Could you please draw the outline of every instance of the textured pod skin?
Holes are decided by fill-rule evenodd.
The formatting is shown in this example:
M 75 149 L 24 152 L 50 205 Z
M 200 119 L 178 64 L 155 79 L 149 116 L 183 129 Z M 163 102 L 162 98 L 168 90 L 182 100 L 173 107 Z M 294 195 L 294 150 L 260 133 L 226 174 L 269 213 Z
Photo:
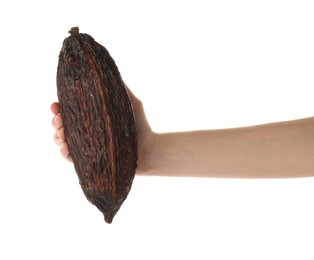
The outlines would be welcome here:
M 78 178 L 82 189 L 87 199 L 102 212 L 107 223 L 111 223 L 113 218 L 126 198 L 131 188 L 137 165 L 137 143 L 135 122 L 132 105 L 116 64 L 106 49 L 87 34 L 78 33 L 78 28 L 71 28 L 71 35 L 64 40 L 60 53 L 57 71 L 57 92 L 64 126 L 65 136 Z

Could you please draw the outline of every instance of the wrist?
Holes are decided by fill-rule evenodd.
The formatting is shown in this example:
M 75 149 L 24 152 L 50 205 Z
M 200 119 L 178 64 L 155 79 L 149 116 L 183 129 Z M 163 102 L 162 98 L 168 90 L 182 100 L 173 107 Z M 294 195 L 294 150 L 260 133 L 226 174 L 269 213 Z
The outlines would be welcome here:
M 151 132 L 147 133 L 143 139 L 139 140 L 138 145 L 138 165 L 136 173 L 137 175 L 146 176 L 152 176 L 157 171 L 159 163 L 157 162 L 158 160 L 158 156 L 157 156 L 159 148 L 160 140 L 160 134 L 150 131 Z

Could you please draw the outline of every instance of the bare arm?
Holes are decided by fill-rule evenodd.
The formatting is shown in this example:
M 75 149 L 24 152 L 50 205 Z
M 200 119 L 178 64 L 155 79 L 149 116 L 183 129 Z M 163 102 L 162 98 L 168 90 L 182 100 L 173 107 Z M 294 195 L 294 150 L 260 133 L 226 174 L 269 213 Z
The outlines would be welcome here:
M 304 119 L 253 126 L 228 129 L 176 133 L 156 134 L 154 149 L 150 150 L 146 174 L 150 175 L 204 177 L 233 178 L 290 178 L 314 176 L 314 117 Z
M 151 176 L 171 176 L 233 178 L 293 178 L 314 176 L 314 117 L 297 120 L 253 126 L 227 129 L 157 134 L 151 130 L 147 121 L 141 101 L 139 100 L 129 91 L 130 96 L 135 112 L 138 137 L 138 165 L 137 174 Z M 56 143 L 61 146 L 61 152 L 64 157 L 71 161 L 64 135 L 61 116 L 59 112 L 58 104 L 54 103 L 50 109 L 55 115 L 53 124 L 57 131 L 55 137 Z

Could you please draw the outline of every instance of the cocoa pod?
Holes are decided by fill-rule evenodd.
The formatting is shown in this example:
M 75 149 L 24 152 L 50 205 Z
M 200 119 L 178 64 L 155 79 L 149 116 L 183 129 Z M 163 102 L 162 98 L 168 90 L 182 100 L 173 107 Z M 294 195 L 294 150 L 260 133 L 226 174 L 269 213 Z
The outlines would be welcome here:
M 57 92 L 64 128 L 66 140 L 82 190 L 89 201 L 93 204 L 104 214 L 104 218 L 107 223 L 111 223 L 114 217 L 127 197 L 132 185 L 137 165 L 137 142 L 135 120 L 132 105 L 119 71 L 113 59 L 105 47 L 98 43 L 88 34 L 79 33 L 78 27 L 74 27 L 70 31 L 71 35 L 64 40 L 59 56 L 57 72 Z

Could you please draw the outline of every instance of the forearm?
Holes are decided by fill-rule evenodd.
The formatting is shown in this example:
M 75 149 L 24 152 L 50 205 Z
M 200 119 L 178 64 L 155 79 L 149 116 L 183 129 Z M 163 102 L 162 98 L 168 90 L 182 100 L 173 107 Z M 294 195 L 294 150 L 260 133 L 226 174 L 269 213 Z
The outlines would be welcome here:
M 215 130 L 175 133 L 157 134 L 155 137 L 155 144 L 153 149 L 148 156 L 147 175 L 166 176 L 210 177 L 227 178 L 280 178 L 303 177 L 314 176 L 314 117 L 305 119 L 239 128 Z

